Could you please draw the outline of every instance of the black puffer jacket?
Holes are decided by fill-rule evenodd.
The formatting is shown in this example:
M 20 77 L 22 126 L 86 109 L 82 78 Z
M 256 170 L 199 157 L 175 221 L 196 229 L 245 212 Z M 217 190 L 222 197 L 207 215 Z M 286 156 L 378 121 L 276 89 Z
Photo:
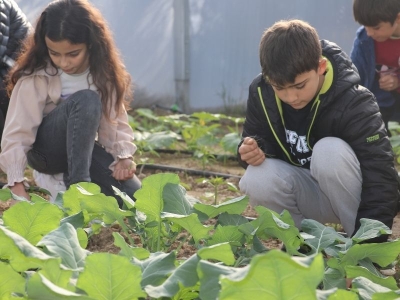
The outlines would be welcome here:
M 392 149 L 375 99 L 372 93 L 363 87 L 358 85 L 360 79 L 356 69 L 346 54 L 335 44 L 328 41 L 321 41 L 323 56 L 327 58 L 332 65 L 333 81 L 326 93 L 322 94 L 319 100 L 313 107 L 307 119 L 309 135 L 307 139 L 311 148 L 321 139 L 325 137 L 337 137 L 347 142 L 353 149 L 360 163 L 363 181 L 361 199 L 356 221 L 356 231 L 360 225 L 360 218 L 368 218 L 381 221 L 391 228 L 394 217 L 398 210 L 399 195 L 397 173 L 394 167 L 394 159 Z M 291 155 L 286 141 L 286 137 L 281 117 L 272 87 L 264 81 L 260 74 L 250 85 L 246 117 L 242 137 L 253 136 L 267 156 L 281 159 L 292 164 L 296 161 Z M 239 156 L 239 161 L 243 167 L 247 167 L 245 162 L 241 161 Z M 265 103 L 265 112 L 261 102 Z
M 3 76 L 10 66 L 10 65 L 15 58 L 20 48 L 22 41 L 26 36 L 31 27 L 24 13 L 20 9 L 15 1 L 11 0 L 0 0 L 0 68 L 1 76 Z M 9 60 L 10 57 L 13 60 Z

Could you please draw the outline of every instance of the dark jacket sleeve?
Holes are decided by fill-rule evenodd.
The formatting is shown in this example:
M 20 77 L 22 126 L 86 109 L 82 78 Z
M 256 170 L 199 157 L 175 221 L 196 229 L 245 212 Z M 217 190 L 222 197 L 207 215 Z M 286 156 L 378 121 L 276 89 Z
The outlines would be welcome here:
M 15 59 L 21 46 L 23 41 L 31 28 L 31 26 L 27 19 L 25 15 L 21 10 L 15 1 L 11 0 L 4 0 L 4 11 L 2 11 L 6 17 L 5 24 L 9 28 L 8 32 L 9 32 L 7 45 L 4 53 L 2 53 L 2 58 L 6 55 L 11 58 Z
M 378 106 L 372 93 L 361 86 L 357 86 L 348 93 L 351 93 L 352 101 L 347 101 L 348 105 L 344 108 L 340 128 L 341 136 L 353 149 L 359 161 L 363 180 L 361 198 L 356 220 L 355 233 L 360 226 L 360 218 L 367 218 L 381 221 L 391 229 L 394 217 L 397 214 L 399 201 L 399 184 L 397 172 L 394 166 L 394 157 L 391 145 L 384 126 L 379 110 Z M 375 241 L 382 241 L 388 237 L 383 237 Z
M 252 137 L 257 141 L 258 145 L 267 157 L 272 157 L 277 158 L 281 155 L 277 149 L 277 144 L 274 138 L 272 138 L 272 133 L 267 121 L 258 93 L 258 88 L 260 80 L 260 76 L 258 76 L 252 83 L 249 88 L 249 94 L 247 102 L 246 117 L 244 122 L 242 135 L 242 139 L 238 146 L 238 150 L 245 137 Z M 247 168 L 247 163 L 241 160 L 239 152 L 237 152 L 238 159 L 239 163 L 243 168 Z M 269 96 L 272 96 L 267 93 L 263 93 L 265 98 L 264 100 L 265 102 Z

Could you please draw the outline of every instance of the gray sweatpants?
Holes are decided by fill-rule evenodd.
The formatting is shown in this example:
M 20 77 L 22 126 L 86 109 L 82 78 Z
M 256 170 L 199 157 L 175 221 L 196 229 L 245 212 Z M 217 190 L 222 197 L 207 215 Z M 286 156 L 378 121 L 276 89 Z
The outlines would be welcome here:
M 334 223 L 342 225 L 347 234 L 351 235 L 354 231 L 357 212 L 361 198 L 362 179 L 359 162 L 353 150 L 347 143 L 340 139 L 332 137 L 327 137 L 319 141 L 313 148 L 310 170 L 291 165 L 281 160 L 268 158 L 260 166 L 248 166 L 239 184 L 240 190 L 249 196 L 251 206 L 261 205 L 280 213 L 285 209 L 289 211 L 299 229 L 302 219 L 313 219 L 321 223 Z

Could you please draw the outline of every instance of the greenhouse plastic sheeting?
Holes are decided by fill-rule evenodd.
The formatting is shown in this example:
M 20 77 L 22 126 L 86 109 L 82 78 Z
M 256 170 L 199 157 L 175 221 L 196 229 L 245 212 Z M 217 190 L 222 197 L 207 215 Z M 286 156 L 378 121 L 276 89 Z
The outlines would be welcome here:
M 334 41 L 349 54 L 358 24 L 354 22 L 352 14 L 352 1 L 346 0 L 324 1 L 316 0 L 142 0 L 91 0 L 93 4 L 100 9 L 109 23 L 126 65 L 135 83 L 135 96 L 134 107 L 146 107 L 157 104 L 169 107 L 176 103 L 186 112 L 201 110 L 214 111 L 239 105 L 243 107 L 247 99 L 248 87 L 252 80 L 260 71 L 258 56 L 258 49 L 260 38 L 264 30 L 275 22 L 282 19 L 300 18 L 307 21 L 317 29 L 321 38 Z M 33 25 L 41 10 L 51 1 L 45 0 L 18 0 L 18 3 Z

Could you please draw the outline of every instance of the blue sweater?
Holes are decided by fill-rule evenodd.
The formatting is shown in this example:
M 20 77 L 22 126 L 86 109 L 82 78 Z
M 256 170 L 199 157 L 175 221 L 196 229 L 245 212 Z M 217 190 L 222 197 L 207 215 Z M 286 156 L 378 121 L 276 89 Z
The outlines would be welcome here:
M 357 31 L 356 36 L 353 47 L 351 51 L 350 56 L 353 62 L 357 68 L 361 79 L 360 84 L 369 89 L 375 96 L 380 107 L 390 107 L 394 105 L 395 99 L 391 92 L 385 91 L 379 88 L 379 85 L 375 69 L 376 65 L 374 44 L 374 40 L 368 36 L 364 27 L 362 25 Z

